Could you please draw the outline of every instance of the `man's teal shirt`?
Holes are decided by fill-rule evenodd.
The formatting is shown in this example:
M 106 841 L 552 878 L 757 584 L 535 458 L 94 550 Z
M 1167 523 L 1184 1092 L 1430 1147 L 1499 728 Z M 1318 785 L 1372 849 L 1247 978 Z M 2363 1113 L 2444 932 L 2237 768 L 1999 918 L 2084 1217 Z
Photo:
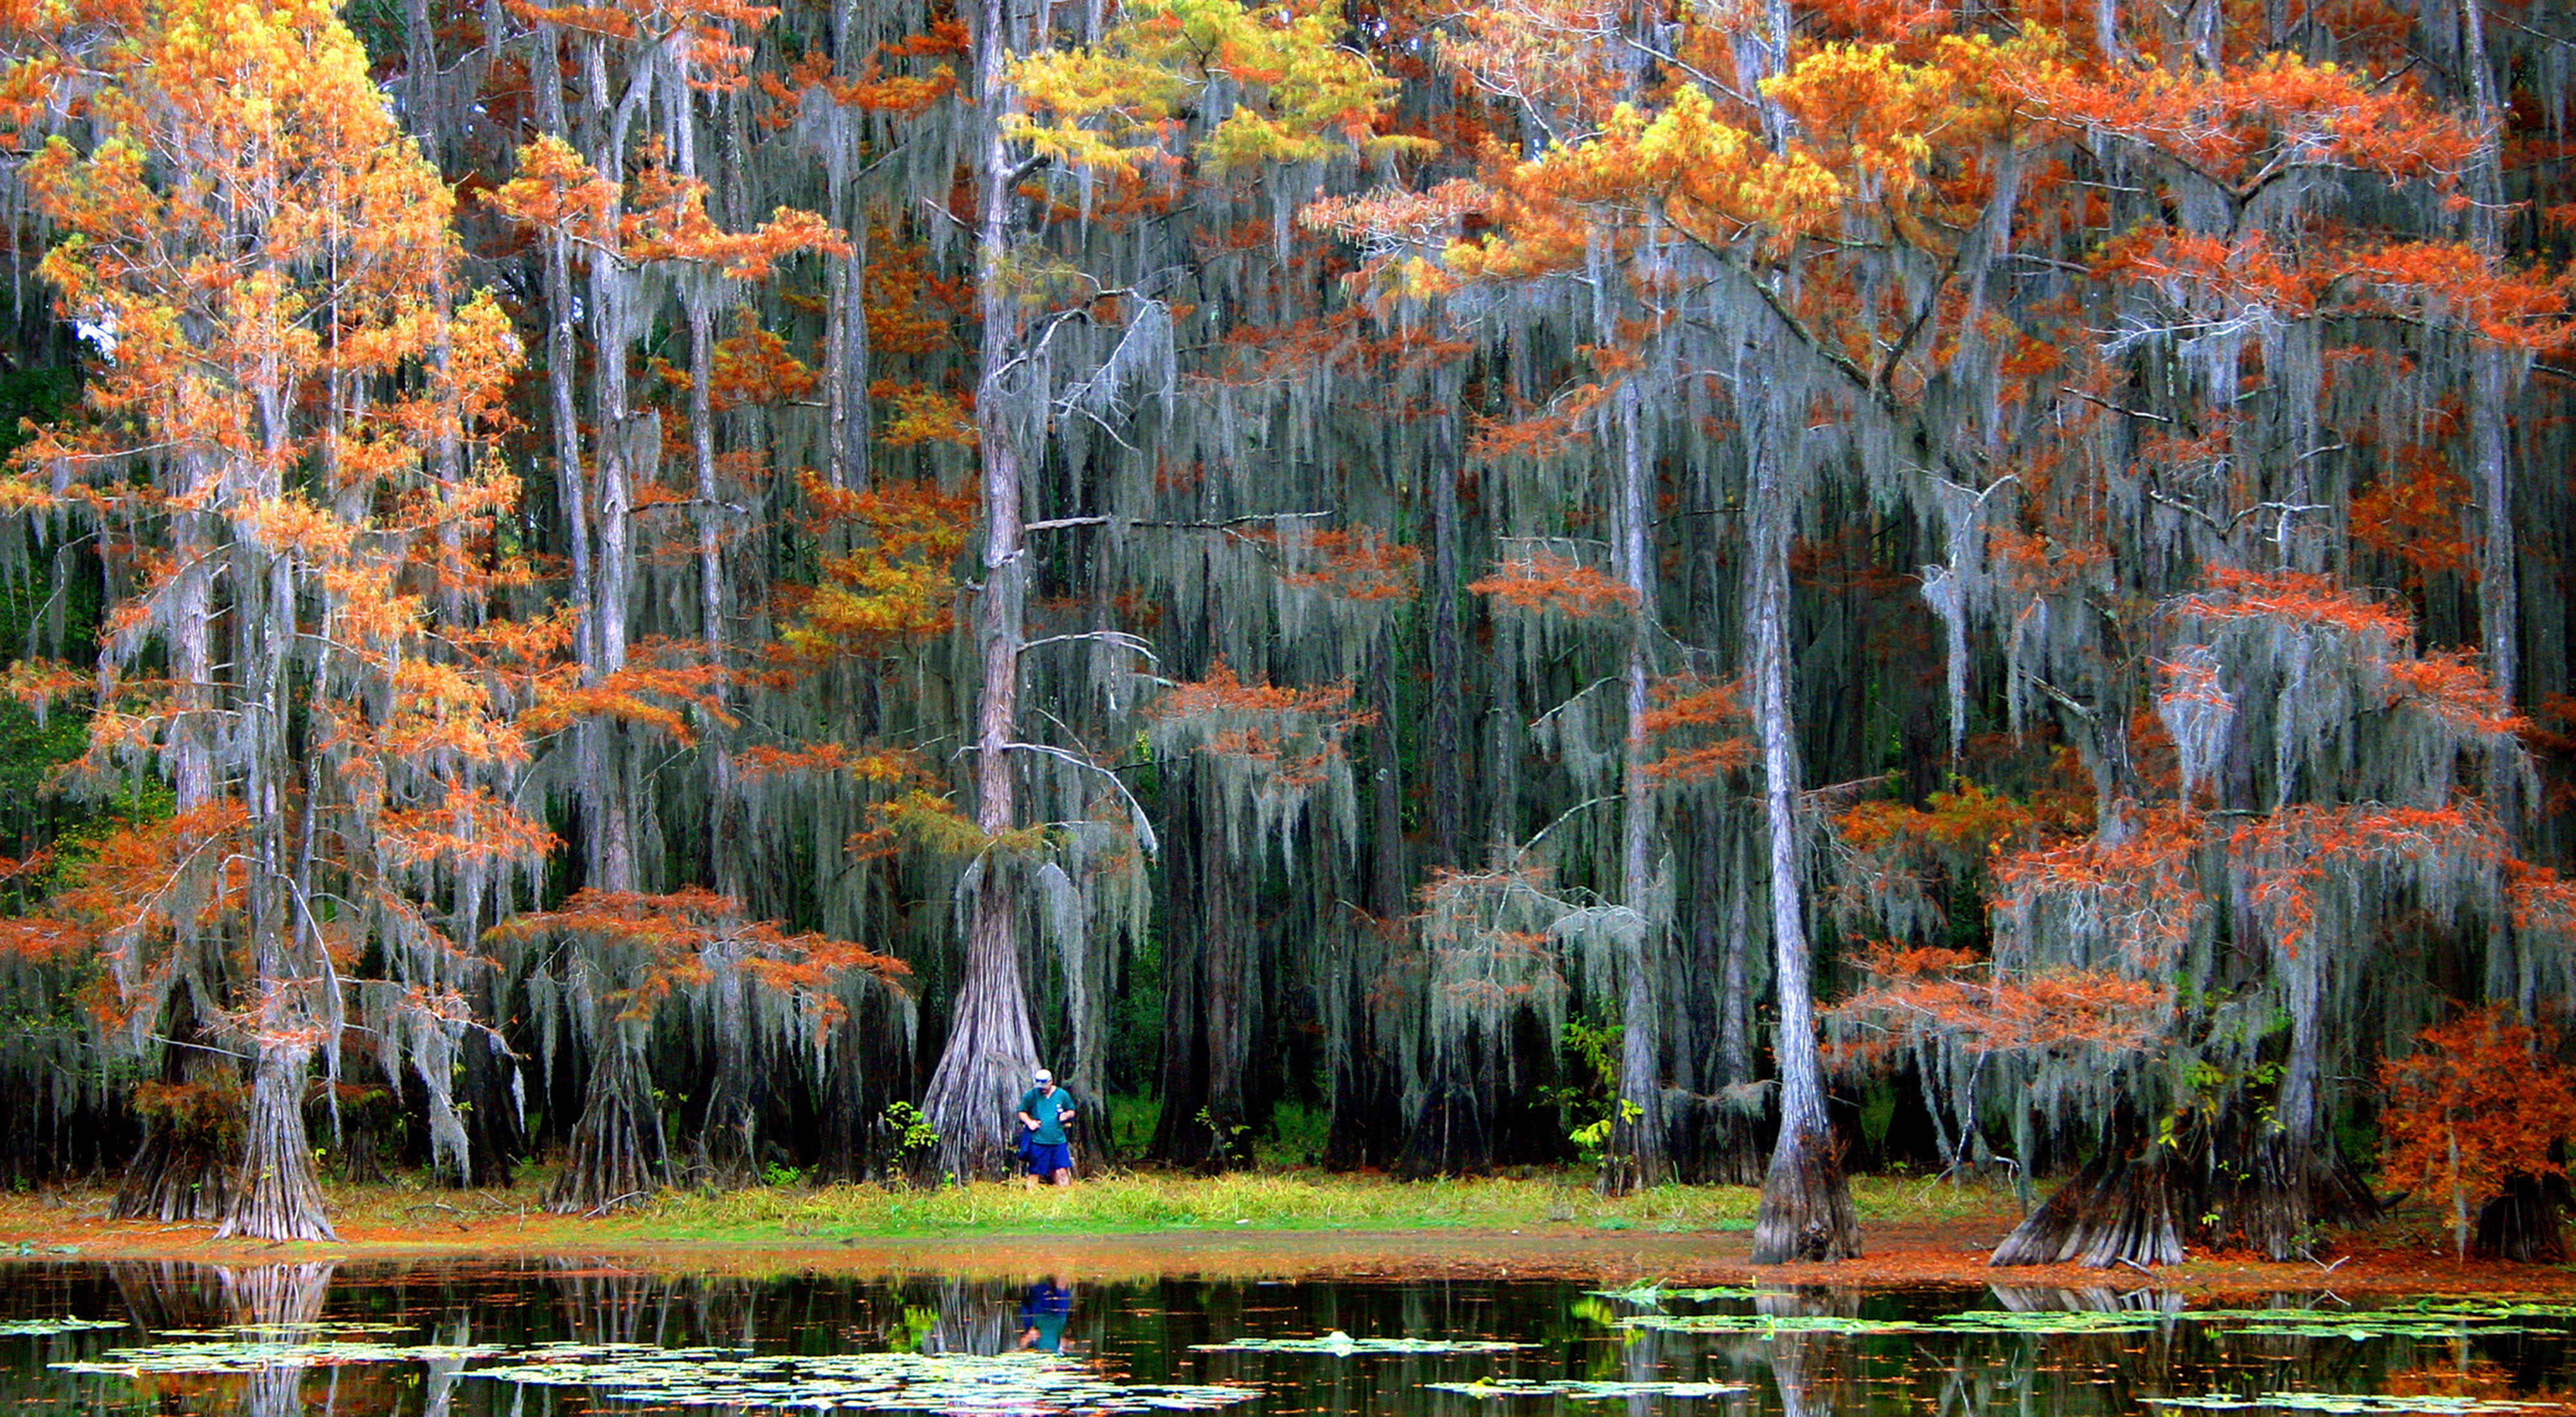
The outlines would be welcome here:
M 1016 1110 L 1038 1120 L 1040 1126 L 1028 1134 L 1030 1141 L 1043 1145 L 1065 1144 L 1069 1138 L 1059 1114 L 1061 1110 L 1075 1110 L 1072 1096 L 1060 1087 L 1051 1092 L 1034 1087 L 1025 1092 Z

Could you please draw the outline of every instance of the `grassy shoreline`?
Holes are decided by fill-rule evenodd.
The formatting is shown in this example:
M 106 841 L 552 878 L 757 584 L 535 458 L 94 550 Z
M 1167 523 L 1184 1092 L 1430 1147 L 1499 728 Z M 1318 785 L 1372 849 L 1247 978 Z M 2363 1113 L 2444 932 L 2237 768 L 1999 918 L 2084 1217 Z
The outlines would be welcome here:
M 1404 1182 L 1373 1176 L 1296 1171 L 1222 1174 L 1125 1173 L 1055 1189 L 989 1182 L 918 1191 L 867 1184 L 759 1186 L 729 1191 L 673 1190 L 602 1216 L 555 1216 L 543 1210 L 544 1176 L 533 1173 L 508 1190 L 461 1191 L 409 1182 L 325 1188 L 333 1221 L 354 1248 L 504 1221 L 546 1243 L 642 1241 L 794 1246 L 865 1240 L 1057 1234 L 1113 1235 L 1514 1230 L 1557 1234 L 1711 1234 L 1750 1230 L 1759 1198 L 1753 1187 L 1662 1186 L 1611 1199 L 1573 1175 L 1438 1179 Z M 206 1228 L 106 1220 L 111 1191 L 81 1186 L 0 1197 L 0 1247 L 43 1242 L 47 1228 L 132 1235 Z M 1854 1179 L 1854 1199 L 1863 1223 L 1934 1224 L 2011 1215 L 2010 1198 L 1991 1191 L 1875 1177 Z
M 755 1187 L 731 1192 L 674 1191 L 603 1217 L 554 1216 L 543 1209 L 546 1176 L 531 1172 L 510 1190 L 459 1191 L 411 1182 L 327 1188 L 338 1243 L 286 1244 L 213 1239 L 213 1224 L 107 1220 L 112 1190 L 97 1185 L 0 1194 L 0 1265 L 145 1261 L 257 1266 L 282 1263 L 471 1265 L 762 1277 L 822 1273 L 1024 1278 L 1048 1273 L 1096 1280 L 1573 1278 L 1611 1283 L 1774 1284 L 2181 1289 L 2201 1296 L 2320 1288 L 2393 1294 L 2576 1292 L 2576 1268 L 2450 1259 L 2448 1231 L 2415 1214 L 2336 1238 L 2337 1260 L 2279 1263 L 2219 1252 L 2151 1272 L 2054 1265 L 1996 1272 L 1985 1259 L 2020 1214 L 2008 1191 L 1889 1177 L 1853 1178 L 1866 1257 L 1830 1265 L 1750 1266 L 1748 1232 L 1759 1198 L 1749 1187 L 1671 1186 L 1604 1198 L 1578 1172 L 1404 1183 L 1377 1176 L 1281 1169 L 1213 1176 L 1134 1171 L 1055 1190 L 989 1182 L 925 1192 L 864 1185 Z

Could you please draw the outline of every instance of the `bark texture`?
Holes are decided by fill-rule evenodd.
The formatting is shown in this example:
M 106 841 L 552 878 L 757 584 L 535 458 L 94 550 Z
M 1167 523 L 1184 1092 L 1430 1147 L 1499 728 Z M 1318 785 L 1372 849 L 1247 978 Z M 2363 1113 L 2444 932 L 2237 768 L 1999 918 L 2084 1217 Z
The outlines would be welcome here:
M 2004 1238 L 1989 1259 L 1993 1266 L 2017 1266 L 2074 1262 L 2095 1269 L 2124 1264 L 2153 1267 L 2183 1260 L 2184 1214 L 2172 1171 L 2160 1155 L 2141 1156 L 2106 1149 Z
M 671 1182 L 666 1143 L 642 1040 L 629 1035 L 631 1026 L 620 1023 L 602 1043 L 600 1055 L 593 1063 L 583 1113 L 573 1132 L 564 1167 L 547 1199 L 548 1209 L 561 1214 L 600 1212 L 647 1197 Z
M 1780 1130 L 1764 1182 L 1750 1261 L 1762 1265 L 1859 1257 L 1858 1233 L 1836 1141 L 1827 1118 L 1816 1033 L 1796 813 L 1800 772 L 1787 681 L 1789 503 L 1775 459 L 1766 454 L 1757 458 L 1753 503 L 1755 546 L 1751 602 L 1757 730 L 1761 740 L 1779 1017 L 1775 1045 L 1780 1091 Z
M 303 1100 L 309 1069 L 309 1049 L 291 1042 L 269 1042 L 262 1045 L 255 1071 L 244 1148 L 229 1207 L 215 1237 L 219 1239 L 238 1236 L 270 1240 L 336 1240 L 338 1235 L 327 1219 L 303 1114 Z

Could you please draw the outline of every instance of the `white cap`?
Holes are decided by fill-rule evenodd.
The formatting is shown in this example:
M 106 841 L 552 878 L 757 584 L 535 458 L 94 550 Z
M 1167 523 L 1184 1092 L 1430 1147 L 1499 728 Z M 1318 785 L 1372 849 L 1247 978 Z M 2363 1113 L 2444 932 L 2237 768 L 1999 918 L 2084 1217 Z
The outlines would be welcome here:
M 1041 1067 L 1035 1070 L 1034 1077 L 1035 1081 L 1043 1083 L 1052 1080 L 1052 1074 L 1048 1069 Z

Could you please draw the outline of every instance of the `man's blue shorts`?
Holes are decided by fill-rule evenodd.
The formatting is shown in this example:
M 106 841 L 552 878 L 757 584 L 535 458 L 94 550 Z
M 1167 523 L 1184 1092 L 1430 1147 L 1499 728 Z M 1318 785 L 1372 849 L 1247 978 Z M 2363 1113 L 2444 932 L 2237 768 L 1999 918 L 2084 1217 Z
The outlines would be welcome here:
M 1073 1169 L 1069 1143 L 1049 1144 L 1030 1142 L 1026 1144 L 1029 1174 L 1041 1178 L 1051 1177 L 1055 1171 Z

